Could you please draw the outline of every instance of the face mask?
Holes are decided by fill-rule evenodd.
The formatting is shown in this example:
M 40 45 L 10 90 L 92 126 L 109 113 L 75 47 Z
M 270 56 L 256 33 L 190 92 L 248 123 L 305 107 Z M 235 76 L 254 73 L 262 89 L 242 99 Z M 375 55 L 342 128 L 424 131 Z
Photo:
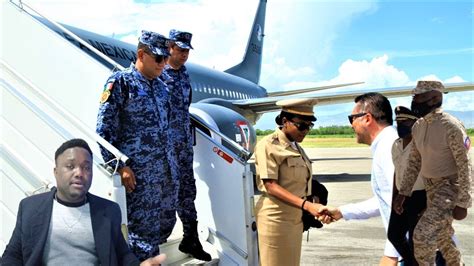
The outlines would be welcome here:
M 411 106 L 411 110 L 419 117 L 423 117 L 429 113 L 433 110 L 441 106 L 441 103 L 440 103 L 433 105 L 428 105 L 427 102 L 415 103 L 417 102 L 412 101 Z
M 397 131 L 400 138 L 404 138 L 409 135 L 411 134 L 411 126 L 402 125 L 398 125 L 400 126 L 397 126 Z

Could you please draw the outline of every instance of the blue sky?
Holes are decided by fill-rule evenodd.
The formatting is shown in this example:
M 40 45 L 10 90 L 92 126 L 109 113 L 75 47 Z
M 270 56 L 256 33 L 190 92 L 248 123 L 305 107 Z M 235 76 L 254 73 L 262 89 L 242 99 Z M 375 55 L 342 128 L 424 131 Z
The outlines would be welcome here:
M 355 88 L 362 90 L 411 85 L 422 79 L 436 79 L 445 82 L 473 81 L 473 5 L 471 1 L 352 1 L 268 0 L 264 43 L 262 72 L 260 84 L 269 91 L 303 88 L 324 84 L 364 81 L 364 85 Z M 238 63 L 242 58 L 258 1 L 254 0 L 225 1 L 221 0 L 186 1 L 73 0 L 35 0 L 30 4 L 54 20 L 130 42 L 135 43 L 141 29 L 149 29 L 166 35 L 172 27 L 192 32 L 194 49 L 189 60 L 218 70 L 224 70 Z M 474 110 L 474 92 L 447 94 L 444 105 L 446 109 L 460 111 Z M 318 118 L 333 114 L 348 113 L 352 110 L 352 103 L 327 107 L 315 107 Z M 273 119 L 276 113 L 265 114 L 257 124 L 257 128 L 274 128 Z M 392 105 L 410 105 L 410 97 L 391 100 Z

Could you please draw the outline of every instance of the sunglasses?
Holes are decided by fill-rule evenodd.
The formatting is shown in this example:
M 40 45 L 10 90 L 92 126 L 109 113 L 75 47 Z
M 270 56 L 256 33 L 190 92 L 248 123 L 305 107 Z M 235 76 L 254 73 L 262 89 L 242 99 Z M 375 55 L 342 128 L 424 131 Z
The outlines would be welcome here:
M 147 54 L 155 59 L 156 63 L 160 64 L 161 63 L 165 60 L 169 59 L 168 58 L 168 56 L 159 55 L 155 55 L 150 53 L 147 53 Z
M 364 112 L 362 113 L 352 114 L 348 116 L 349 121 L 351 125 L 352 125 L 355 118 L 361 117 L 366 115 L 368 113 Z
M 312 123 L 305 123 L 299 122 L 301 123 L 295 122 L 288 120 L 288 122 L 289 122 L 295 126 L 299 131 L 311 130 L 314 126 L 314 124 Z

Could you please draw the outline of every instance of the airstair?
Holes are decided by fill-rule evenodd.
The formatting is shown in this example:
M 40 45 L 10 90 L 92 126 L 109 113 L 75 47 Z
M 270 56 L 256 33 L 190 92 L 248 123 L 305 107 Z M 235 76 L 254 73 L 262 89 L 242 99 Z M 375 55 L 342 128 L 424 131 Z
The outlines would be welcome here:
M 1 156 L 0 167 L 0 254 L 2 254 L 14 228 L 19 201 L 29 195 L 49 190 L 55 183 L 53 173 L 55 149 L 67 139 L 78 137 L 87 140 L 94 152 L 94 177 L 90 193 L 118 202 L 122 210 L 122 223 L 126 225 L 126 211 L 125 192 L 118 175 L 114 173 L 115 161 L 105 166 L 100 154 L 98 142 L 115 155 L 116 160 L 127 161 L 127 157 L 95 133 L 95 126 L 100 96 L 106 78 L 119 66 L 108 58 L 111 68 L 105 66 L 36 20 L 32 15 L 43 17 L 24 3 L 1 0 L 0 61 L 1 112 L 0 149 Z M 253 198 L 254 194 L 253 175 L 247 162 L 248 152 L 193 115 L 193 123 L 199 126 L 195 129 L 194 166 L 197 189 L 196 207 L 198 212 L 200 238 L 215 259 L 206 265 L 258 265 L 255 218 L 253 214 Z M 180 238 L 179 224 L 168 241 L 160 247 L 161 252 L 168 255 L 167 265 L 204 265 L 203 262 L 193 260 L 177 250 Z

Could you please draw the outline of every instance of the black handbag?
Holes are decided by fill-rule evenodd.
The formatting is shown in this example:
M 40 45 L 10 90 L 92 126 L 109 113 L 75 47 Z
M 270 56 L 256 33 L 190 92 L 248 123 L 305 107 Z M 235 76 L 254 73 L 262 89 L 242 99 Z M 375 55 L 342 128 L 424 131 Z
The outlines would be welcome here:
M 312 182 L 312 192 L 310 196 L 308 196 L 306 200 L 312 202 L 317 202 L 321 204 L 326 205 L 327 203 L 328 195 L 328 191 L 325 186 L 318 182 L 318 181 L 313 179 Z M 323 224 L 309 212 L 305 210 L 303 210 L 302 220 L 303 224 L 303 232 L 308 230 L 312 227 L 316 228 L 320 228 L 323 227 Z

